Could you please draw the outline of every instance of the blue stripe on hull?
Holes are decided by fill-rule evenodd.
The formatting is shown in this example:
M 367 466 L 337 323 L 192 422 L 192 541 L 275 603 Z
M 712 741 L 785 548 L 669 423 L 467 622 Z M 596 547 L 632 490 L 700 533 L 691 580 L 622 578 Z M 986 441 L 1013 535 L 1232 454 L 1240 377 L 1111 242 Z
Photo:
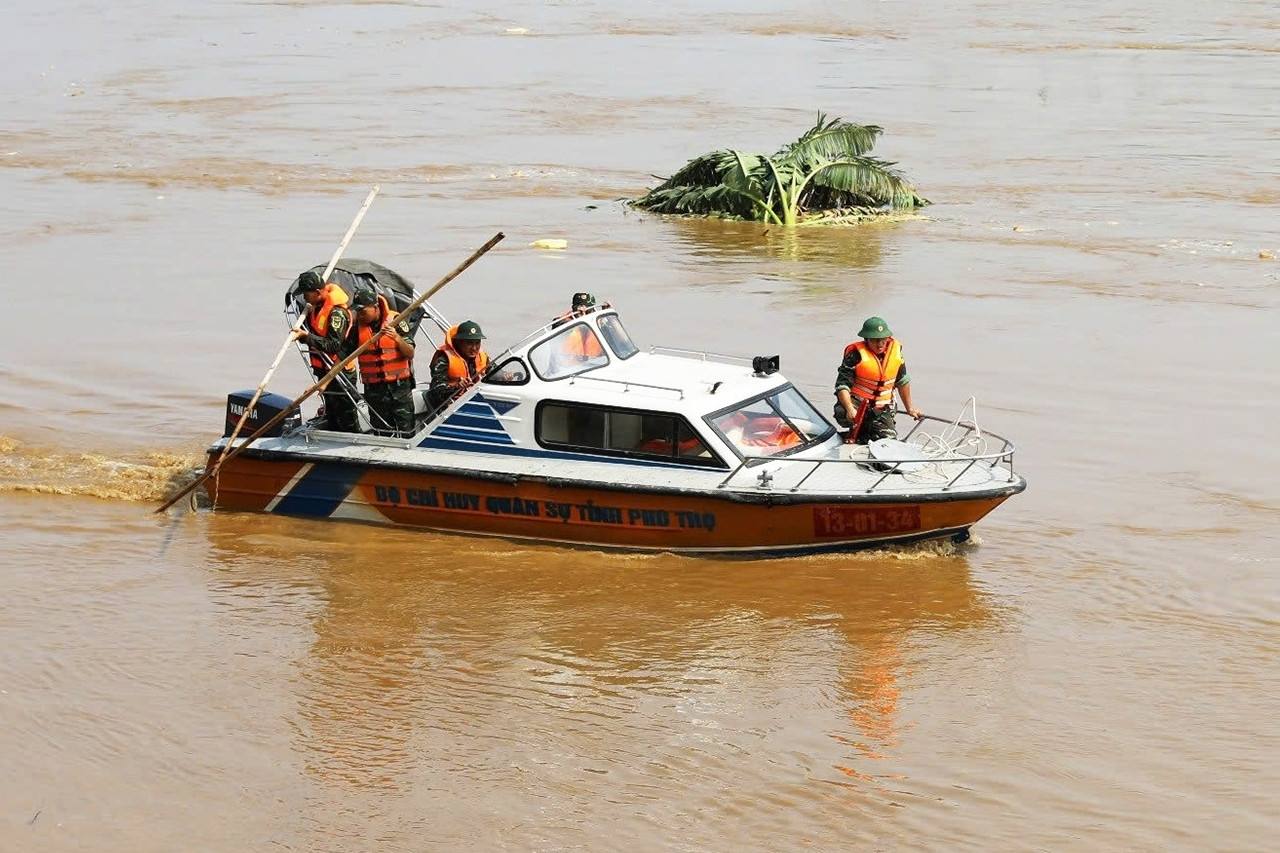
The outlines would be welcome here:
M 434 436 L 444 439 L 455 439 L 491 445 L 511 445 L 515 443 L 498 418 L 494 409 L 489 402 L 477 394 L 475 398 L 462 404 L 459 408 L 437 426 L 419 446 L 435 446 L 431 443 Z
M 466 439 L 493 445 L 511 445 L 515 443 L 506 433 L 495 433 L 491 431 L 483 431 L 465 428 L 453 428 L 450 423 L 442 424 L 431 435 L 449 438 Z
M 367 470 L 366 466 L 318 463 L 283 497 L 272 511 L 281 514 L 314 517 L 328 517 L 349 494 Z
M 511 442 L 510 437 L 496 419 L 491 416 L 485 417 L 480 417 L 467 414 L 458 413 L 447 419 L 442 426 L 463 430 L 470 430 L 499 435 L 509 443 Z

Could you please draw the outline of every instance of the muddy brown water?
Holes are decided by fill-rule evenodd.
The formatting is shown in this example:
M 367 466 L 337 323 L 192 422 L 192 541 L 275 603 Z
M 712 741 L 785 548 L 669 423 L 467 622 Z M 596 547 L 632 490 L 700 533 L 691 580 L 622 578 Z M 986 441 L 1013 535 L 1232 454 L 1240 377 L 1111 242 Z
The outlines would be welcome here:
M 1280 14 L 1265 3 L 777 3 L 341 3 L 9 2 L 1 12 L 0 233 L 6 249 L 0 377 L 0 850 L 175 850 L 1270 850 L 1280 816 L 1280 472 L 1277 364 Z M 585 289 L 615 303 L 637 342 L 781 357 L 784 371 L 824 406 L 839 352 L 866 314 L 884 315 L 904 342 L 919 407 L 950 417 L 973 395 L 982 426 L 1012 438 L 1030 487 L 979 525 L 971 546 L 758 562 L 619 555 L 278 518 L 197 512 L 174 521 L 151 515 L 170 480 L 192 467 L 220 428 L 225 393 L 257 384 L 282 340 L 281 293 L 296 272 L 328 259 L 372 184 L 383 187 L 347 254 L 379 260 L 427 287 L 498 230 L 508 239 L 433 300 L 450 318 L 481 321 L 494 347 L 517 340 Z M 818 111 L 886 128 L 876 152 L 899 163 L 934 204 L 920 220 L 852 230 L 787 233 L 754 225 L 668 221 L 619 206 L 693 155 L 722 146 L 768 152 L 801 134 Z M 302 361 L 289 357 L 271 387 L 287 395 L 308 381 Z M 560 253 L 529 248 L 542 237 L 569 240 Z

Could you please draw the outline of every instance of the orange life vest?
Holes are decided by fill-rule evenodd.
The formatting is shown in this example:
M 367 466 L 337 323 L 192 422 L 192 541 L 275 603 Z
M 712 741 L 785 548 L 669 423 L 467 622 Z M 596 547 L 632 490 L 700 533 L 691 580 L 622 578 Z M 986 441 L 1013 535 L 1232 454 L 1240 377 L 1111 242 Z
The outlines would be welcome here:
M 410 360 L 400 354 L 395 340 L 389 333 L 378 337 L 377 341 L 358 357 L 361 379 L 366 385 L 385 383 L 412 378 L 412 366 Z M 379 330 L 392 314 L 385 297 L 378 295 L 379 318 L 375 324 L 367 325 L 358 323 L 358 344 L 363 345 Z
M 800 436 L 781 417 L 765 415 L 751 415 L 745 412 L 739 411 L 718 423 L 719 428 L 727 432 L 735 428 L 741 429 L 741 443 L 749 446 L 776 447 L 789 446 L 801 442 Z
M 348 310 L 349 327 L 354 320 L 346 306 L 348 302 L 347 294 L 336 283 L 327 283 L 321 290 L 322 302 L 309 313 L 306 322 L 308 329 L 318 337 L 327 337 L 329 331 L 331 315 L 335 309 Z M 326 360 L 327 355 L 310 346 L 309 351 L 311 365 L 314 370 L 327 371 L 335 360 L 331 357 Z
M 586 360 L 604 355 L 603 349 L 596 335 L 586 326 L 578 325 L 566 334 L 562 346 L 562 352 L 566 355 L 579 360 Z
M 856 341 L 848 345 L 844 351 L 846 356 L 856 349 L 861 354 L 856 369 L 856 374 L 849 393 L 858 400 L 869 401 L 870 408 L 881 409 L 892 405 L 894 389 L 899 372 L 904 362 L 899 342 L 891 338 L 889 346 L 882 360 L 869 349 L 864 341 Z
M 670 439 L 658 438 L 651 438 L 642 442 L 636 449 L 642 452 L 664 455 L 671 455 L 672 445 Z M 679 455 L 685 455 L 703 447 L 701 439 L 695 436 L 684 440 L 679 443 Z
M 750 445 L 766 447 L 789 446 L 800 442 L 800 437 L 782 418 L 764 416 L 751 419 L 744 428 L 743 437 L 743 442 Z
M 488 366 L 489 360 L 488 355 L 482 348 L 478 353 L 475 359 L 475 373 L 472 374 L 468 361 L 456 351 L 453 345 L 453 337 L 459 327 L 455 326 L 448 330 L 445 337 L 445 343 L 436 351 L 446 355 L 449 364 L 448 375 L 450 379 L 459 382 L 466 380 L 473 380 L 484 374 Z

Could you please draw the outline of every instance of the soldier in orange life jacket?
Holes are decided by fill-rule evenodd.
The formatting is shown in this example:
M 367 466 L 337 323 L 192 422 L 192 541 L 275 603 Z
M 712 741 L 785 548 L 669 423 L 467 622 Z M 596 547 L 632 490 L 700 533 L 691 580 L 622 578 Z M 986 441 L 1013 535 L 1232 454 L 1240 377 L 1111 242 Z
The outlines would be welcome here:
M 392 328 L 387 323 L 395 314 L 385 298 L 369 288 L 361 287 L 353 294 L 351 303 L 356 312 L 356 332 L 353 347 L 362 345 L 385 327 L 387 331 L 376 338 L 375 343 L 358 357 L 359 371 L 374 430 L 402 435 L 412 435 L 416 430 L 412 392 L 415 384 L 412 365 L 415 349 L 408 321 L 402 319 Z
M 581 324 L 560 337 L 553 369 L 557 374 L 577 369 L 585 362 L 604 357 L 603 346 L 594 332 Z M 588 313 L 596 306 L 596 300 L 593 294 L 585 292 L 574 293 L 570 311 L 560 315 L 553 320 L 553 328 L 562 325 Z M 607 308 L 610 304 L 606 303 L 603 307 Z
M 352 314 L 347 307 L 348 295 L 335 283 L 324 283 L 315 270 L 308 270 L 299 275 L 298 286 L 307 304 L 305 323 L 295 334 L 295 339 L 305 341 L 309 349 L 310 365 L 317 380 L 323 378 L 337 361 L 353 348 L 350 343 L 354 326 Z M 354 432 L 359 430 L 354 398 L 356 387 L 356 369 L 352 366 L 327 385 L 322 391 L 324 404 L 324 429 Z
M 922 415 L 912 404 L 908 376 L 900 343 L 894 339 L 885 321 L 878 317 L 870 317 L 865 321 L 859 334 L 862 340 L 851 343 L 846 347 L 835 385 L 837 401 L 834 413 L 837 424 L 851 431 L 846 440 L 851 443 L 866 443 L 880 439 L 897 437 L 892 396 L 896 390 L 908 415 L 918 419 Z
M 468 320 L 449 330 L 442 346 L 437 349 L 431 360 L 431 381 L 428 393 L 428 399 L 433 409 L 440 409 L 462 391 L 483 377 L 488 367 L 488 355 L 483 351 L 481 342 L 485 337 L 477 323 Z

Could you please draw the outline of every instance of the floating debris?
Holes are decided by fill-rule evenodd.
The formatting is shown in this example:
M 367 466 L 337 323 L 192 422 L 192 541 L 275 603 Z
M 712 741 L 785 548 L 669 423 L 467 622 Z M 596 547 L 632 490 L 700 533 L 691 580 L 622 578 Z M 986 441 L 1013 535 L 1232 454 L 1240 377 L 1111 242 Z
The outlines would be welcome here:
M 565 239 L 552 238 L 548 239 L 540 239 L 529 243 L 529 247 L 538 249 L 557 250 L 562 250 L 567 248 L 569 242 Z

